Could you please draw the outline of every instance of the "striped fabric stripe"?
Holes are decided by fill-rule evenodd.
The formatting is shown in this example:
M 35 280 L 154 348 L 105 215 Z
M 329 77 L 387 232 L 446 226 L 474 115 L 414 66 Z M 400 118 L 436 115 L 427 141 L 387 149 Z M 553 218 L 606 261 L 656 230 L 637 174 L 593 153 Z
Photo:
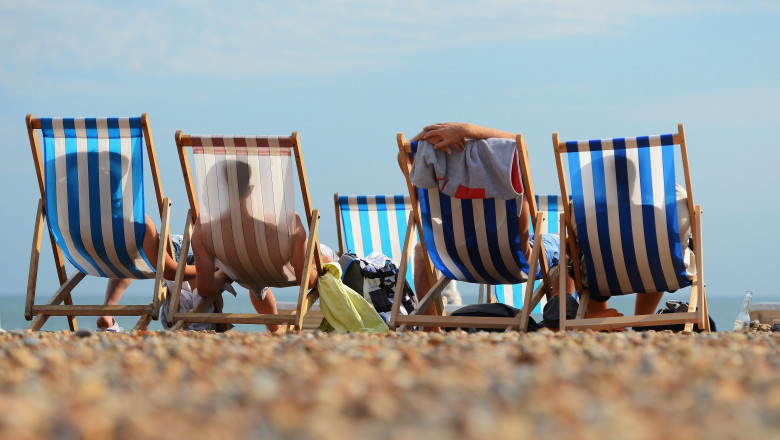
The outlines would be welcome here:
M 96 118 L 62 119 L 45 118 L 40 120 L 43 142 L 46 216 L 49 228 L 58 245 L 71 263 L 80 271 L 89 275 L 113 278 L 149 278 L 154 276 L 155 271 L 143 252 L 142 245 L 145 233 L 144 189 L 143 180 L 143 134 L 140 118 Z
M 563 212 L 563 206 L 558 195 L 542 195 L 536 194 L 535 197 L 538 211 L 546 214 L 546 220 L 543 233 L 555 234 L 559 233 L 559 220 L 560 212 Z M 521 283 L 512 285 L 506 284 L 493 286 L 495 296 L 497 301 L 514 307 L 521 308 L 524 301 L 524 294 L 526 283 Z M 531 313 L 541 313 L 543 307 L 546 302 L 546 297 L 542 297 L 541 301 L 534 309 Z M 541 283 L 541 279 L 536 279 L 534 286 L 535 290 Z M 530 225 L 531 234 L 533 234 L 533 224 Z
M 674 144 L 673 134 L 641 137 L 567 142 L 565 156 L 568 161 L 577 237 L 585 256 L 585 268 L 590 291 L 603 295 L 672 291 L 690 285 L 685 269 L 680 241 L 675 186 Z
M 290 137 L 260 136 L 192 136 L 200 212 L 199 220 L 205 247 L 215 259 L 217 266 L 233 279 L 250 288 L 292 286 L 297 284 L 292 264 L 295 233 L 300 220 L 295 211 L 294 177 Z
M 337 201 L 340 213 L 342 232 L 344 239 L 346 252 L 352 252 L 360 257 L 364 257 L 373 252 L 378 251 L 393 260 L 396 264 L 400 264 L 409 215 L 412 208 L 409 196 L 395 195 L 371 195 L 363 196 L 353 195 L 351 196 L 339 196 Z M 407 272 L 407 280 L 413 286 L 412 260 L 410 257 Z M 412 234 L 412 247 L 417 241 L 417 234 Z
M 446 276 L 451 279 L 475 283 L 496 284 L 516 284 L 527 279 L 528 265 L 521 250 L 518 226 L 518 199 L 505 200 L 489 199 L 458 199 L 447 196 L 434 189 L 418 188 L 424 239 L 431 259 L 436 267 Z

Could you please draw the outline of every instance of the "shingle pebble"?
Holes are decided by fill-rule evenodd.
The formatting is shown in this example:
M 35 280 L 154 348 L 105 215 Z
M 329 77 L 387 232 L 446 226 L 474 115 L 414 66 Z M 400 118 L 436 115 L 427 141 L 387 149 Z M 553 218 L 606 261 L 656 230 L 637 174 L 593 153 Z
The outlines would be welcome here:
M 407 438 L 444 439 L 576 438 L 580 439 L 731 438 L 776 438 L 780 428 L 780 333 L 763 332 L 758 326 L 749 332 L 700 334 L 661 332 L 628 333 L 540 332 L 535 334 L 450 332 L 446 334 L 404 333 L 385 335 L 308 333 L 279 335 L 233 332 L 135 332 L 87 337 L 80 332 L 0 334 L 0 438 L 109 439 L 204 438 L 397 439 Z

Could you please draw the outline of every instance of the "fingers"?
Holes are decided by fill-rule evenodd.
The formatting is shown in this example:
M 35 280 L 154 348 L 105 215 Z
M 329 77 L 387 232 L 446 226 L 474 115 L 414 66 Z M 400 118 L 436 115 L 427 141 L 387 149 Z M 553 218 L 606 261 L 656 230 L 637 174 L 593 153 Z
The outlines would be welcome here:
M 458 151 L 463 151 L 465 145 L 466 137 L 463 128 L 463 124 L 450 122 L 438 123 L 430 125 L 424 127 L 422 132 L 413 138 L 413 141 L 425 140 L 431 143 L 436 150 L 443 150 L 449 154 L 452 153 L 453 148 Z
M 442 142 L 445 141 L 445 137 L 438 131 L 434 130 L 435 131 L 431 131 L 425 132 L 423 139 L 433 144 L 437 144 Z
M 426 126 L 425 126 L 422 131 L 409 140 L 413 142 L 419 141 L 424 139 L 430 142 L 431 140 L 429 137 L 429 132 L 443 129 L 453 123 L 438 123 Z
M 427 133 L 424 129 L 423 131 L 422 131 L 410 139 L 410 142 L 416 142 L 421 140 L 424 139 L 424 138 Z
M 450 155 L 453 147 L 458 151 L 463 151 L 465 144 L 465 140 L 461 139 L 446 137 L 439 135 L 433 135 L 427 140 L 433 145 L 434 149 L 440 149 L 444 150 Z
M 423 131 L 429 131 L 436 130 L 444 128 L 450 124 L 451 123 L 434 123 L 436 124 L 429 125 L 423 128 Z

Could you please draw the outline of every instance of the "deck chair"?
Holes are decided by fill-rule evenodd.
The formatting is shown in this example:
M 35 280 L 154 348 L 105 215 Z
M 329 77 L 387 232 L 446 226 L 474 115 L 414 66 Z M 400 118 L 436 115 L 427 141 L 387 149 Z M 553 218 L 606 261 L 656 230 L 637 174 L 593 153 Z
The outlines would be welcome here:
M 709 323 L 703 277 L 701 229 L 701 206 L 694 205 L 683 125 L 679 123 L 677 133 L 642 137 L 562 142 L 554 132 L 553 141 L 561 190 L 564 196 L 571 196 L 571 203 L 564 205 L 564 216 L 570 249 L 581 249 L 581 258 L 573 258 L 575 282 L 581 297 L 577 318 L 572 320 L 561 319 L 561 328 L 605 329 L 629 326 L 684 324 L 689 332 L 696 322 L 699 328 L 709 330 Z M 608 296 L 633 293 L 674 291 L 691 285 L 688 313 L 682 313 L 584 319 L 590 295 Z M 675 175 L 675 146 L 679 146 L 685 181 L 688 216 L 678 215 Z M 680 220 L 690 222 L 695 268 L 687 268 L 683 255 L 688 244 L 680 241 Z M 564 174 L 564 158 L 568 163 L 568 175 Z
M 203 300 L 191 312 L 177 313 L 183 272 L 177 274 L 168 316 L 172 330 L 182 329 L 192 322 L 227 324 L 278 324 L 301 330 L 304 314 L 318 297 L 315 289 L 307 295 L 310 267 L 315 264 L 319 275 L 323 272 L 318 240 L 319 211 L 312 209 L 298 133 L 294 132 L 289 136 L 211 136 L 185 135 L 178 131 L 175 136 L 190 205 L 182 246 L 184 254 L 188 251 L 195 220 L 200 222 L 205 246 L 212 255 L 218 266 L 233 280 L 242 284 L 281 287 L 301 285 L 295 314 L 267 314 L 203 313 L 221 295 L 217 294 Z M 309 230 L 302 281 L 298 283 L 294 274 L 291 259 L 295 211 L 295 194 L 293 170 L 293 157 L 295 162 Z M 195 163 L 194 181 L 186 148 L 191 148 Z
M 339 246 L 339 255 L 349 252 L 353 252 L 359 257 L 364 257 L 375 251 L 380 252 L 391 259 L 397 264 L 401 262 L 404 233 L 408 227 L 407 222 L 412 209 L 409 196 L 397 195 L 355 195 L 345 196 L 335 193 L 334 198 Z M 406 278 L 410 285 L 413 285 L 412 263 L 410 258 Z M 414 235 L 412 246 L 417 243 Z
M 535 267 L 539 261 L 544 286 L 549 286 L 547 263 L 541 237 L 545 215 L 537 212 L 534 198 L 529 199 L 531 218 L 534 223 L 535 241 L 530 261 L 526 261 L 520 246 L 518 218 L 520 212 L 517 199 L 456 199 L 443 194 L 436 188 L 430 189 L 418 188 L 411 183 L 410 174 L 417 148 L 417 142 L 406 142 L 403 132 L 397 135 L 398 146 L 404 158 L 402 167 L 409 191 L 412 209 L 405 236 L 400 276 L 406 276 L 407 264 L 411 248 L 412 236 L 416 227 L 423 250 L 429 258 L 425 258 L 425 272 L 432 287 L 420 300 L 415 311 L 408 315 L 399 315 L 400 303 L 394 303 L 391 315 L 390 329 L 405 326 L 428 326 L 494 328 L 525 330 L 528 322 L 532 292 L 536 273 L 528 268 Z M 441 293 L 452 280 L 486 284 L 515 284 L 528 281 L 523 311 L 514 318 L 496 318 L 457 316 L 444 316 Z M 522 136 L 518 134 L 516 140 L 520 171 L 525 194 L 533 194 L 526 145 Z M 434 304 L 437 315 L 423 314 Z M 550 287 L 545 287 L 542 292 L 548 292 Z
M 480 303 L 485 302 L 498 302 L 514 307 L 519 308 L 523 306 L 525 287 L 525 283 L 510 285 L 480 285 Z M 563 212 L 563 207 L 560 196 L 556 194 L 544 195 L 536 194 L 535 197 L 537 212 L 544 214 L 545 220 L 541 233 L 559 233 L 559 213 Z M 534 297 L 539 299 L 531 313 L 541 314 L 547 299 L 546 295 L 540 295 L 542 283 L 540 279 L 536 279 L 534 286 Z M 550 278 L 555 278 L 558 270 L 557 265 L 550 269 Z M 487 297 L 483 300 L 483 291 L 484 289 Z M 530 233 L 534 233 L 532 224 Z
M 144 114 L 134 118 L 62 119 L 25 117 L 41 196 L 37 210 L 24 318 L 33 321 L 29 329 L 39 330 L 50 316 L 67 316 L 70 329 L 77 330 L 76 316 L 99 316 L 104 315 L 141 316 L 134 329 L 145 329 L 152 318 L 157 320 L 160 305 L 168 292 L 163 282 L 164 254 L 168 252 L 170 239 L 168 226 L 170 201 L 163 194 L 148 117 Z M 149 305 L 73 305 L 71 292 L 87 275 L 110 278 L 155 279 L 153 298 Z M 143 142 L 145 141 L 161 222 L 158 262 L 149 262 L 142 248 L 145 231 Z M 45 305 L 35 305 L 37 270 L 44 219 L 48 227 L 60 287 Z M 77 270 L 72 276 L 67 277 L 63 255 Z

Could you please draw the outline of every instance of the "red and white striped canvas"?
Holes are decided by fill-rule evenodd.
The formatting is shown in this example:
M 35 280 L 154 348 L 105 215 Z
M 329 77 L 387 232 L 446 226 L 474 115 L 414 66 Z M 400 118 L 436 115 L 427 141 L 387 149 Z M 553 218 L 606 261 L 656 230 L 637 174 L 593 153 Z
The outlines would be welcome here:
M 248 287 L 268 286 L 279 287 L 297 285 L 292 263 L 295 233 L 299 221 L 295 212 L 294 177 L 291 138 L 286 136 L 191 136 L 195 161 L 196 177 L 200 214 L 199 220 L 205 247 L 223 271 L 234 280 Z

